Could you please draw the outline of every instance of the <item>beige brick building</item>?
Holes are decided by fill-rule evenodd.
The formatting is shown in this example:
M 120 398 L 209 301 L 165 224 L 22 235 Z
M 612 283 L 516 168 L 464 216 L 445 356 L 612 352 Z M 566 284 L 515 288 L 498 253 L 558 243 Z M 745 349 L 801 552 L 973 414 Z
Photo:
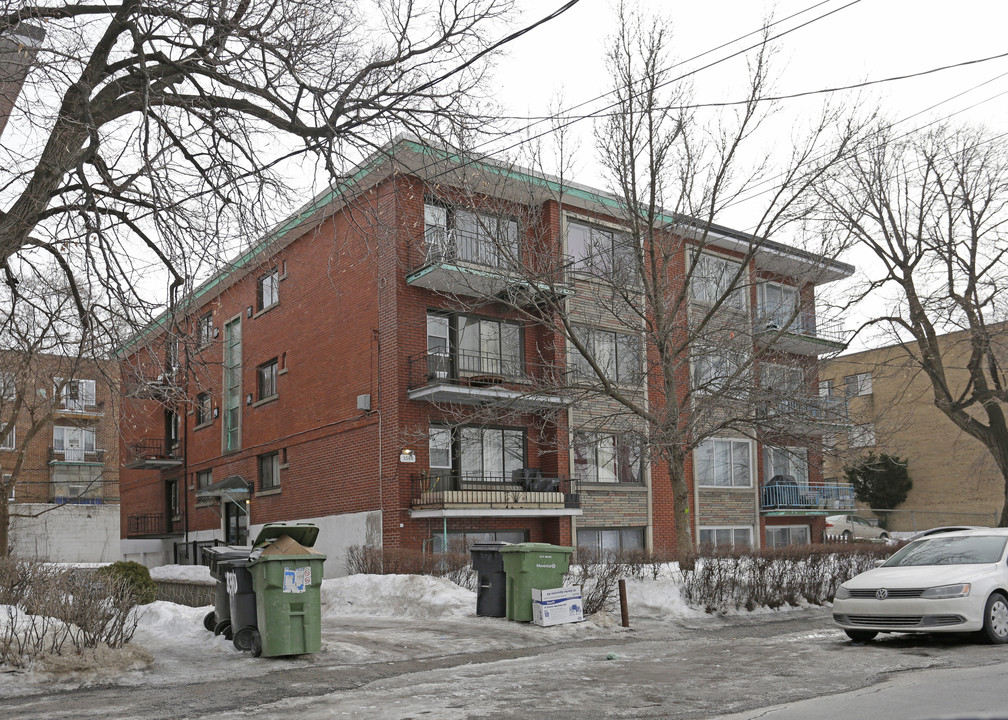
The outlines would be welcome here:
M 995 525 L 1002 509 L 1004 494 L 1003 480 L 993 459 L 980 442 L 963 432 L 934 406 L 931 383 L 901 344 L 841 356 L 827 363 L 820 376 L 820 395 L 847 396 L 852 426 L 848 432 L 834 437 L 834 452 L 825 454 L 824 478 L 844 481 L 843 466 L 870 452 L 886 453 L 906 460 L 913 486 L 905 502 L 890 515 L 889 528 L 896 531 L 911 531 L 952 524 Z M 969 351 L 966 333 L 953 333 L 940 338 L 951 388 L 961 391 L 966 382 L 965 359 Z

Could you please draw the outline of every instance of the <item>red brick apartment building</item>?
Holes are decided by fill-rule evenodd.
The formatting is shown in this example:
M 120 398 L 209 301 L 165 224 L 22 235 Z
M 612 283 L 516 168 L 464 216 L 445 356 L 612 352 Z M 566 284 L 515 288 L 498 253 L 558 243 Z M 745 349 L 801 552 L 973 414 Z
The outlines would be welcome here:
M 592 309 L 599 303 L 578 273 L 620 229 L 615 198 L 583 186 L 558 187 L 555 179 L 485 161 L 464 164 L 446 153 L 403 138 L 362 165 L 346 188 L 317 197 L 264 242 L 190 294 L 181 312 L 128 349 L 123 360 L 122 554 L 152 564 L 191 560 L 202 543 L 245 542 L 263 522 L 308 520 L 321 525 L 319 547 L 329 555 L 327 574 L 343 573 L 344 551 L 354 544 L 433 551 L 459 540 L 539 541 L 599 548 L 673 550 L 675 533 L 667 468 L 649 461 L 604 400 L 580 400 L 550 380 L 579 369 L 554 318 L 537 314 L 537 293 L 560 293 L 584 322 L 589 339 L 625 379 L 641 375 L 642 339 Z M 710 440 L 698 448 L 702 462 L 688 464 L 693 492 L 690 532 L 702 543 L 759 545 L 809 542 L 820 535 L 821 518 L 832 508 L 852 506 L 849 488 L 822 488 L 820 428 L 808 426 L 763 443 L 759 434 Z M 747 269 L 751 281 L 741 305 L 749 326 L 768 307 L 811 305 L 814 284 L 850 275 L 853 267 L 830 261 L 815 282 L 784 278 L 782 270 L 809 261 L 798 250 L 766 243 Z M 792 377 L 798 392 L 817 387 L 816 354 L 840 347 L 842 339 L 825 324 L 807 316 L 782 335 L 769 370 Z M 721 228 L 705 250 L 712 264 L 730 264 L 748 236 Z M 544 282 L 515 282 L 507 267 L 536 265 Z M 779 475 L 794 479 L 766 486 L 764 480 Z

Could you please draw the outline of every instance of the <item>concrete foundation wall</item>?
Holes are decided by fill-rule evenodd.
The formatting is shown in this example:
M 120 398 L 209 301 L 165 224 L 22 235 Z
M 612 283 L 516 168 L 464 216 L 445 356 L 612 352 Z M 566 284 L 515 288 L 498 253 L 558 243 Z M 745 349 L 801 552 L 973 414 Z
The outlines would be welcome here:
M 113 562 L 123 559 L 120 547 L 120 509 L 118 504 L 98 505 L 68 505 L 32 504 L 12 504 L 12 512 L 27 514 L 43 513 L 35 518 L 11 517 L 11 542 L 15 554 L 21 557 L 53 562 Z

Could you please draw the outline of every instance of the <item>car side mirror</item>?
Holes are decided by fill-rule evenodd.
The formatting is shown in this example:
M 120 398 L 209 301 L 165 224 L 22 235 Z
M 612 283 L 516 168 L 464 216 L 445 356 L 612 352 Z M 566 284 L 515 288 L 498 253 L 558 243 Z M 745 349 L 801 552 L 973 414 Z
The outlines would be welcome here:
M 882 559 L 878 559 L 873 562 L 873 566 L 877 568 L 882 566 L 886 561 L 887 560 Z

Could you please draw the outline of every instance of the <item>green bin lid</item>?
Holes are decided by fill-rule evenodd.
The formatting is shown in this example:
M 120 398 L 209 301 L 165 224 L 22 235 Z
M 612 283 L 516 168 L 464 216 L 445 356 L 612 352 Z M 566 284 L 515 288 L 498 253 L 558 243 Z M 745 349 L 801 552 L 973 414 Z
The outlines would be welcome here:
M 317 539 L 319 530 L 316 525 L 309 523 L 277 523 L 266 523 L 256 537 L 253 546 L 258 547 L 270 541 L 286 535 L 304 547 L 313 547 Z
M 559 552 L 572 553 L 574 548 L 567 546 L 561 546 L 545 543 L 539 543 L 527 542 L 501 547 L 499 551 L 502 553 L 526 553 L 535 552 L 554 553 Z

